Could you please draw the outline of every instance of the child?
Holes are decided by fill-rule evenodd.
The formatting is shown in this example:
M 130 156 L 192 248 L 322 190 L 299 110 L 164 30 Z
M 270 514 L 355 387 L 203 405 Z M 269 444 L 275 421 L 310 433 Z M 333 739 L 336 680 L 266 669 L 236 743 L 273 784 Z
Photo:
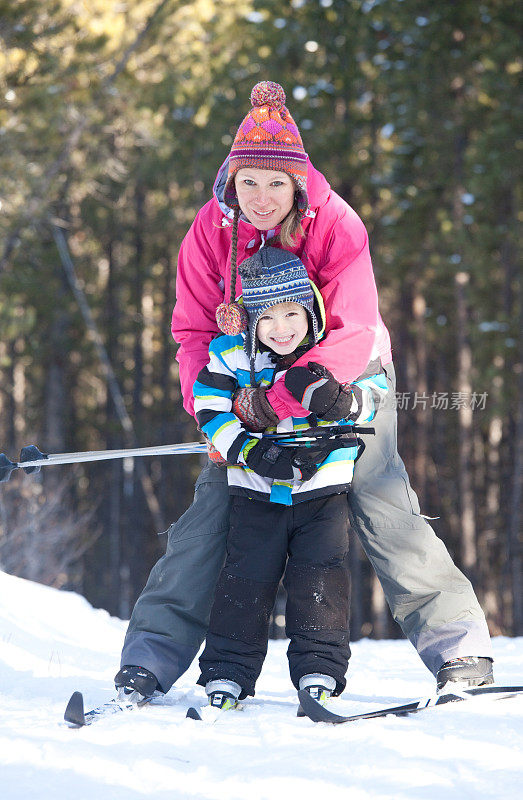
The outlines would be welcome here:
M 285 571 L 284 584 L 287 592 L 286 631 L 290 639 L 288 652 L 291 680 L 296 688 L 305 688 L 320 699 L 343 692 L 349 656 L 349 577 L 345 562 L 348 550 L 348 508 L 345 494 L 350 485 L 358 446 L 344 446 L 344 439 L 333 439 L 313 451 L 303 447 L 284 447 L 267 437 L 252 436 L 234 413 L 234 392 L 240 387 L 269 387 L 284 375 L 299 384 L 304 371 L 310 377 L 303 384 L 308 396 L 301 401 L 305 408 L 322 406 L 321 421 L 315 417 L 289 418 L 277 424 L 278 433 L 328 424 L 328 410 L 344 408 L 344 422 L 368 422 L 375 414 L 375 399 L 387 389 L 383 375 L 369 375 L 349 389 L 341 386 L 325 368 L 312 364 L 307 368 L 288 369 L 297 358 L 321 339 L 323 327 L 321 296 L 312 285 L 301 261 L 288 251 L 266 246 L 240 266 L 244 307 L 248 315 L 247 333 L 217 336 L 209 346 L 209 364 L 199 373 L 194 389 L 196 418 L 203 433 L 227 462 L 231 510 L 226 560 L 217 584 L 205 649 L 200 658 L 201 675 L 197 683 L 205 686 L 210 705 L 220 708 L 234 707 L 239 699 L 252 695 L 267 651 L 269 620 L 280 579 Z M 268 405 L 262 411 L 273 424 L 278 422 Z M 316 394 L 316 403 L 309 403 L 311 394 Z M 311 371 L 317 374 L 311 385 Z

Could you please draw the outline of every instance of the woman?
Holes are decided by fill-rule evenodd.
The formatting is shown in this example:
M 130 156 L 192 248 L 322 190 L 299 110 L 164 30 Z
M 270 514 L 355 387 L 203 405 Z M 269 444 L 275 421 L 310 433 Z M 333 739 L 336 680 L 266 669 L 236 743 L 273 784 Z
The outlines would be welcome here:
M 280 85 L 264 81 L 253 88 L 250 110 L 239 128 L 228 158 L 217 174 L 213 198 L 200 210 L 180 249 L 177 278 L 177 298 L 171 330 L 180 347 L 177 356 L 185 408 L 193 415 L 192 385 L 206 362 L 209 342 L 218 332 L 216 317 L 225 333 L 237 322 L 234 299 L 241 290 L 236 266 L 270 240 L 297 254 L 324 298 L 327 335 L 292 366 L 300 370 L 298 385 L 278 380 L 269 391 L 244 389 L 237 402 L 236 413 L 262 431 L 267 425 L 290 416 L 304 416 L 310 409 L 298 403 L 308 397 L 306 369 L 309 361 L 324 365 L 339 382 L 351 384 L 379 360 L 389 383 L 389 398 L 395 398 L 395 379 L 388 333 L 380 316 L 366 230 L 356 213 L 339 197 L 309 161 L 298 130 L 285 104 L 285 95 Z M 441 687 L 449 680 L 474 685 L 492 682 L 492 649 L 485 618 L 468 580 L 453 564 L 447 551 L 422 516 L 396 445 L 396 412 L 393 401 L 381 406 L 373 423 L 376 435 L 366 437 L 366 448 L 355 467 L 352 492 L 348 497 L 352 521 L 362 544 L 380 580 L 393 615 Z M 141 695 L 167 691 L 191 663 L 205 637 L 215 585 L 223 563 L 229 503 L 225 470 L 210 462 L 198 477 L 193 504 L 170 529 L 166 554 L 156 564 L 132 614 L 115 683 L 124 692 L 138 691 Z M 319 378 L 311 373 L 310 386 Z

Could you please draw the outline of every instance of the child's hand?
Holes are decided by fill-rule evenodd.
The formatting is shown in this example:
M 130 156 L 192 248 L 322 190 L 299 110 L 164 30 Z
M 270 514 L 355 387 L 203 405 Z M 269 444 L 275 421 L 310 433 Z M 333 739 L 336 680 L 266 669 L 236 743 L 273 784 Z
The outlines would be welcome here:
M 209 459 L 214 465 L 219 466 L 226 466 L 229 462 L 222 456 L 218 450 L 212 443 L 208 437 L 204 435 L 206 445 Z
M 278 418 L 266 397 L 266 389 L 259 387 L 244 387 L 238 389 L 235 393 L 232 400 L 232 411 L 238 418 L 246 429 L 252 432 L 263 432 L 267 427 L 277 425 Z
M 352 390 L 348 384 L 343 385 L 338 382 L 327 368 L 315 362 L 309 362 L 308 367 L 293 367 L 288 370 L 285 376 L 285 386 L 300 404 L 320 418 L 335 421 L 350 417 L 354 399 Z
M 316 464 L 309 455 L 298 447 L 283 447 L 268 439 L 250 439 L 243 451 L 246 464 L 252 471 L 263 477 L 281 480 L 308 480 L 314 475 L 318 468 Z

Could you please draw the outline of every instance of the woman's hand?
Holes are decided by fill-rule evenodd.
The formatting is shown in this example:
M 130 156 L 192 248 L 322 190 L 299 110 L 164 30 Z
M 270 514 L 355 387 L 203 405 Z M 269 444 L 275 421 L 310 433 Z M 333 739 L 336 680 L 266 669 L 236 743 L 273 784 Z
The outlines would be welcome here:
M 348 384 L 340 384 L 326 367 L 315 362 L 309 362 L 308 367 L 293 367 L 288 370 L 285 376 L 285 386 L 296 400 L 305 408 L 321 419 L 336 421 L 350 417 L 354 399 L 353 392 Z

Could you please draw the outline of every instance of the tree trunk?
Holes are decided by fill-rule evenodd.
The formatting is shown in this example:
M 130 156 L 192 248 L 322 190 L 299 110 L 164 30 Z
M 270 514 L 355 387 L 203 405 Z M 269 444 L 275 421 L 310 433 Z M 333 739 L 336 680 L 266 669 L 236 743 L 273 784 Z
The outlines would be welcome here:
M 122 536 L 121 523 L 122 462 L 119 458 L 111 463 L 110 472 L 109 496 L 104 507 L 106 511 L 104 519 L 105 535 L 108 541 L 109 561 L 108 567 L 111 602 L 111 607 L 116 614 L 125 619 L 124 609 L 121 604 L 121 542 Z M 108 263 L 108 271 L 105 298 L 106 349 L 110 364 L 118 364 L 118 346 L 119 330 L 121 319 L 119 298 L 118 300 L 116 267 L 113 240 L 109 239 L 106 248 Z M 122 435 L 118 432 L 119 427 L 118 418 L 111 393 L 107 391 L 106 402 L 106 445 L 107 449 L 122 447 Z
M 426 326 L 425 322 L 426 304 L 419 280 L 415 280 L 412 293 L 412 312 L 414 320 L 415 332 L 416 380 L 416 389 L 414 409 L 415 429 L 414 487 L 419 498 L 422 510 L 427 507 L 427 484 L 429 471 L 428 464 L 430 459 L 428 430 L 431 425 L 432 413 L 428 396 Z
M 461 396 L 457 412 L 459 429 L 458 484 L 460 497 L 461 521 L 461 561 L 463 569 L 469 577 L 473 577 L 477 561 L 476 538 L 476 527 L 473 478 L 472 468 L 473 464 L 473 439 L 472 416 L 473 412 L 470 401 L 472 390 L 471 380 L 472 358 L 471 348 L 467 338 L 468 312 L 465 296 L 465 288 L 469 281 L 469 274 L 460 271 L 455 277 L 455 296 L 457 316 L 456 325 L 458 376 L 457 389 Z
M 515 240 L 508 232 L 503 238 L 500 251 L 504 274 L 504 311 L 507 319 L 516 321 L 516 334 L 517 346 L 513 360 L 509 365 L 510 373 L 516 383 L 514 395 L 516 399 L 516 408 L 514 413 L 509 413 L 509 429 L 513 429 L 513 460 L 510 478 L 509 499 L 507 521 L 507 544 L 506 549 L 508 569 L 503 572 L 510 574 L 511 598 L 511 631 L 514 636 L 523 636 L 523 595 L 521 534 L 522 524 L 521 506 L 523 489 L 523 292 L 517 269 L 517 258 Z M 516 230 L 516 215 L 515 186 L 510 185 L 504 188 L 499 208 L 499 223 L 505 225 L 511 224 L 510 230 Z
M 501 555 L 499 545 L 498 526 L 500 522 L 501 502 L 501 449 L 504 430 L 503 418 L 499 411 L 495 410 L 489 421 L 486 442 L 480 435 L 480 430 L 476 434 L 478 455 L 477 464 L 483 464 L 481 481 L 478 474 L 476 492 L 484 499 L 482 521 L 478 527 L 477 540 L 479 586 L 481 595 L 480 599 L 493 635 L 500 635 L 504 629 L 505 597 L 499 583 L 502 572 Z M 494 377 L 488 403 L 495 409 L 501 409 L 503 400 L 503 393 L 505 362 L 503 355 L 497 355 L 494 360 L 497 373 Z
M 66 388 L 66 370 L 64 360 L 63 343 L 66 337 L 66 331 L 69 324 L 69 313 L 65 311 L 66 305 L 65 298 L 69 294 L 63 272 L 59 279 L 61 285 L 54 312 L 49 335 L 49 360 L 46 370 L 46 375 L 44 387 L 44 432 L 43 439 L 47 452 L 54 453 L 64 452 L 66 448 L 66 432 L 70 395 Z M 62 479 L 62 469 L 56 470 L 43 470 L 44 483 L 47 490 L 57 489 Z
M 371 599 L 372 621 L 372 638 L 379 639 L 388 638 L 388 630 L 389 612 L 384 593 L 377 576 L 373 573 L 371 579 Z
M 512 634 L 516 636 L 523 636 L 523 610 L 522 606 L 523 596 L 522 558 L 521 541 L 521 506 L 523 491 L 523 294 L 520 287 L 519 296 L 519 351 L 520 355 L 517 379 L 517 409 L 514 436 L 514 459 L 510 497 L 510 507 L 508 521 L 508 536 L 507 559 L 510 566 L 513 604 Z
M 6 357 L 7 365 L 4 370 L 5 378 L 5 383 L 1 410 L 2 412 L 2 426 L 3 446 L 7 454 L 13 453 L 16 446 L 16 430 L 15 426 L 16 408 L 14 392 L 16 354 L 13 340 L 8 340 L 6 344 Z
M 132 605 L 142 588 L 147 577 L 147 569 L 144 563 L 144 554 L 149 538 L 144 516 L 144 496 L 141 490 L 140 473 L 146 473 L 150 466 L 138 459 L 124 461 L 124 491 L 127 516 L 126 527 L 128 532 L 133 531 L 132 537 L 126 544 L 129 585 L 123 587 L 122 602 L 128 604 L 126 619 L 130 614 Z M 143 444 L 144 430 L 143 396 L 144 380 L 143 320 L 142 311 L 144 284 L 144 268 L 145 256 L 144 231 L 146 226 L 145 211 L 145 200 L 143 188 L 138 182 L 135 188 L 135 211 L 134 234 L 135 274 L 131 306 L 133 315 L 133 378 L 132 417 L 134 427 L 140 437 L 139 442 Z

